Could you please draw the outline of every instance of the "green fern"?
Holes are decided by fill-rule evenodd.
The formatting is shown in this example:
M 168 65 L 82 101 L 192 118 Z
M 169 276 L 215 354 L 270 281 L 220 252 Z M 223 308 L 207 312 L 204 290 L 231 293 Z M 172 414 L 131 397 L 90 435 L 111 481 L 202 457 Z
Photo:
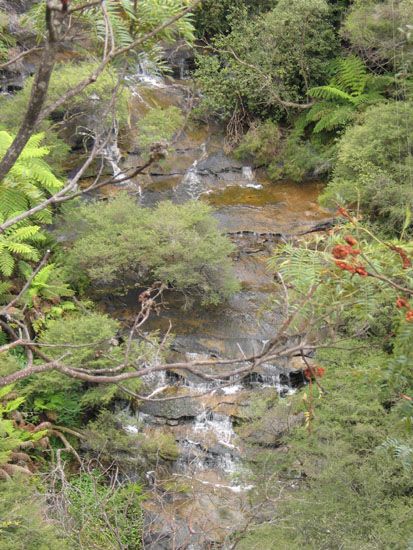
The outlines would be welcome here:
M 40 145 L 45 136 L 42 132 L 32 136 L 25 148 L 5 179 L 0 183 L 0 213 L 3 218 L 7 219 L 36 205 L 61 188 L 63 184 L 53 173 L 48 165 L 43 159 L 50 152 L 48 148 Z M 0 131 L 0 158 L 3 157 L 14 139 L 7 131 Z M 50 221 L 50 213 L 41 213 L 43 223 Z
M 410 469 L 413 465 L 413 447 L 399 441 L 399 440 L 392 438 L 388 438 L 381 447 L 391 452 L 393 456 L 397 459 L 402 463 L 403 467 Z
M 306 125 L 316 122 L 312 132 L 317 134 L 326 131 L 330 132 L 343 127 L 352 122 L 358 110 L 366 106 L 383 100 L 383 91 L 395 81 L 392 77 L 384 76 L 377 76 L 369 74 L 365 65 L 361 59 L 355 56 L 351 56 L 336 60 L 332 65 L 332 78 L 328 85 L 310 88 L 309 95 L 319 100 L 309 111 L 305 119 Z
M 69 297 L 73 295 L 73 291 L 64 280 L 61 271 L 55 264 L 51 263 L 42 268 L 33 280 L 28 291 L 29 303 L 31 305 L 34 298 L 40 297 L 49 300 L 60 300 L 61 297 Z

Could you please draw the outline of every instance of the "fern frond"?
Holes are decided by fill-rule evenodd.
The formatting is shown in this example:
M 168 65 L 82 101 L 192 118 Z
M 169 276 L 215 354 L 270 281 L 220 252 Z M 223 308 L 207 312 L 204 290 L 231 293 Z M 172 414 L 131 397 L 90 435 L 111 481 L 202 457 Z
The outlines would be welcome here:
M 33 239 L 34 236 L 38 235 L 40 228 L 39 226 L 29 225 L 31 226 L 21 227 L 17 229 L 13 232 L 13 240 L 17 242 L 22 242 L 28 240 Z
M 340 127 L 344 126 L 353 119 L 355 112 L 353 107 L 344 105 L 342 106 L 338 106 L 326 113 L 320 119 L 315 126 L 313 130 L 315 133 L 319 133 L 323 131 L 330 131 Z
M 367 69 L 363 61 L 358 57 L 353 55 L 342 59 L 338 59 L 336 67 L 336 71 L 331 83 L 336 86 L 352 95 L 356 96 L 363 93 L 366 87 L 367 79 Z
M 342 90 L 338 88 L 331 85 L 324 86 L 314 87 L 309 90 L 309 94 L 313 97 L 318 99 L 331 100 L 342 100 L 348 102 L 353 103 L 354 99 L 353 96 Z
M 13 257 L 8 251 L 3 249 L 4 250 L 0 250 L 0 272 L 3 276 L 8 277 L 12 275 L 15 263 L 15 261 Z

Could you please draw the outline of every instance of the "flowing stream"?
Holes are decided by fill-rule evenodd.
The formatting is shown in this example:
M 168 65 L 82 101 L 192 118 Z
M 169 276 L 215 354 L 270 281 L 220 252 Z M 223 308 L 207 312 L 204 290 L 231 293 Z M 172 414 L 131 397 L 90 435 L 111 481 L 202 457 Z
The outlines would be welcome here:
M 151 206 L 164 199 L 180 203 L 190 200 L 203 200 L 214 206 L 219 226 L 236 244 L 235 269 L 242 288 L 226 305 L 202 309 L 198 304 L 184 311 L 185 299 L 171 293 L 164 298 L 169 306 L 147 324 L 146 331 L 157 330 L 164 335 L 171 324 L 174 336 L 173 349 L 176 358 L 185 359 L 241 356 L 259 352 L 274 333 L 280 320 L 280 313 L 270 299 L 277 287 L 265 265 L 274 247 L 287 235 L 296 235 L 313 230 L 327 222 L 331 215 L 318 207 L 317 198 L 322 185 L 316 181 L 299 185 L 288 183 L 271 183 L 258 171 L 224 154 L 222 133 L 216 127 L 187 127 L 175 145 L 175 151 L 162 165 L 151 167 L 151 173 L 134 182 L 141 188 L 141 205 Z M 252 399 L 264 391 L 276 393 L 282 397 L 287 396 L 303 383 L 302 372 L 287 363 L 267 364 L 242 379 L 207 384 L 194 375 L 172 372 L 145 381 L 154 400 L 143 402 L 137 413 L 123 412 L 124 430 L 132 434 L 139 430 L 151 437 L 155 433 L 172 435 L 180 449 L 179 459 L 170 466 L 166 477 L 186 483 L 185 495 L 179 492 L 171 494 L 161 503 L 148 504 L 148 518 L 146 548 L 157 549 L 177 548 L 199 550 L 206 548 L 226 548 L 225 541 L 234 528 L 242 524 L 249 488 L 241 483 L 243 442 L 237 434 L 236 426 L 245 418 Z M 148 104 L 185 106 L 185 94 L 177 91 L 173 82 L 166 83 L 151 73 L 148 63 L 142 60 L 136 80 L 129 84 L 136 87 L 134 98 L 136 109 L 146 109 Z M 107 305 L 111 314 L 126 322 L 136 313 L 136 291 L 116 302 Z M 154 470 L 146 474 L 153 482 L 163 478 L 166 472 Z M 131 154 L 125 165 L 136 163 L 136 156 Z

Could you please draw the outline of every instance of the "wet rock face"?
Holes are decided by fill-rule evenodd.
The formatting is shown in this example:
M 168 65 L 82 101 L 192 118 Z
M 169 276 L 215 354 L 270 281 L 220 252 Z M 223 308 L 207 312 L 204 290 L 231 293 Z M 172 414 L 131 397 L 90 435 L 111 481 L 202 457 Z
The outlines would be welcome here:
M 148 415 L 155 417 L 160 417 L 169 420 L 189 420 L 194 418 L 202 412 L 202 405 L 195 399 L 188 397 L 183 397 L 179 399 L 167 401 L 159 401 L 143 402 L 140 406 L 140 411 Z

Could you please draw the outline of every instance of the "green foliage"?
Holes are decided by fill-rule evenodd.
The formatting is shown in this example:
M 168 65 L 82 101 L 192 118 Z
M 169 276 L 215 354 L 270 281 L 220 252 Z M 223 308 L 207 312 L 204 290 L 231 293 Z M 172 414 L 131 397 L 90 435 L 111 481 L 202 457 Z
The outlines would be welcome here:
M 209 207 L 199 202 L 190 202 L 180 206 L 167 202 L 161 203 L 153 210 L 141 208 L 126 195 L 122 195 L 106 203 L 96 203 L 81 207 L 66 217 L 69 226 L 78 226 L 78 237 L 68 255 L 68 264 L 83 270 L 97 288 L 119 291 L 138 285 L 144 286 L 160 280 L 179 291 L 198 293 L 205 303 L 215 303 L 230 296 L 238 287 L 233 275 L 229 256 L 233 249 L 231 243 L 220 234 Z
M 103 314 L 91 312 L 84 313 L 70 312 L 61 317 L 47 320 L 46 325 L 39 338 L 43 351 L 51 358 L 58 359 L 63 357 L 62 362 L 72 367 L 93 370 L 115 367 L 125 361 L 126 344 L 118 343 L 116 336 L 120 323 Z M 58 372 L 46 372 L 22 382 L 22 392 L 26 397 L 27 407 L 34 416 L 45 413 L 59 423 L 71 426 L 78 425 L 85 413 L 89 411 L 95 411 L 110 404 L 115 398 L 124 395 L 116 385 L 110 384 L 93 385 L 65 376 Z M 128 354 L 130 365 L 150 364 L 159 354 L 156 338 L 149 335 L 145 341 L 133 341 Z M 124 382 L 124 386 L 131 391 L 136 391 L 142 383 L 138 379 Z M 129 369 L 126 365 L 125 372 Z
M 359 205 L 363 213 L 372 221 L 380 224 L 382 230 L 393 235 L 402 233 L 407 207 L 411 209 L 413 202 L 411 141 L 410 130 L 413 120 L 413 105 L 408 102 L 399 102 L 371 106 L 356 125 L 348 129 L 341 139 L 338 145 L 337 162 L 332 179 L 322 196 L 323 204 L 332 205 L 336 204 Z
M 306 123 L 316 123 L 312 129 L 313 133 L 328 132 L 342 128 L 353 121 L 358 110 L 364 109 L 369 105 L 383 100 L 384 98 L 379 89 L 394 82 L 394 78 L 382 76 L 380 77 L 369 74 L 365 65 L 361 59 L 355 56 L 337 59 L 332 68 L 333 77 L 328 85 L 311 88 L 308 93 L 319 101 L 308 112 L 305 119 Z
M 47 196 L 61 189 L 62 183 L 53 173 L 43 158 L 49 154 L 49 149 L 42 144 L 45 137 L 43 132 L 32 136 L 18 159 L 5 179 L 1 182 L 0 191 L 0 213 L 4 219 L 11 218 L 15 213 L 20 213 L 42 202 Z M 13 141 L 13 136 L 5 131 L 0 131 L 0 158 L 2 158 Z M 50 223 L 51 219 L 50 214 L 47 210 L 33 218 L 44 223 Z
M 39 204 L 62 187 L 62 183 L 57 179 L 44 159 L 50 150 L 41 144 L 45 136 L 41 133 L 32 136 L 22 153 L 4 180 L 0 183 L 0 221 L 3 222 Z M 45 235 L 38 226 L 27 219 L 12 226 L 0 235 L 0 274 L 7 278 L 13 274 L 18 258 L 28 261 L 37 261 L 39 257 L 39 247 L 45 239 Z M 0 159 L 5 153 L 14 138 L 5 131 L 0 131 Z M 43 223 L 51 223 L 51 212 L 46 209 L 32 216 L 33 221 Z
M 241 142 L 235 151 L 236 157 L 246 160 L 253 160 L 255 166 L 272 164 L 274 158 L 278 155 L 280 148 L 281 133 L 277 124 L 270 119 L 260 124 L 255 124 L 250 127 L 248 131 L 243 137 Z
M 40 338 L 41 343 L 55 346 L 50 348 L 44 348 L 45 353 L 52 358 L 57 358 L 65 356 L 65 361 L 72 366 L 92 369 L 111 366 L 120 358 L 119 349 L 110 345 L 110 341 L 115 335 L 118 328 L 118 323 L 104 315 L 93 313 L 82 315 L 78 313 L 73 315 L 49 321 Z M 93 392 L 93 387 L 87 390 L 81 381 L 66 377 L 59 373 L 50 372 L 42 375 L 38 375 L 23 383 L 22 391 L 26 397 L 28 406 L 35 415 L 46 412 L 58 422 L 62 424 L 71 425 L 78 424 L 86 405 L 90 406 L 88 391 Z M 116 391 L 115 387 L 110 387 L 111 398 Z M 95 400 L 92 405 L 98 405 Z M 103 357 L 98 356 L 103 353 Z
M 10 22 L 8 14 L 4 11 L 0 10 L 0 61 L 6 61 L 9 55 L 9 51 L 16 43 L 16 39 L 10 31 L 9 28 Z
M 130 418 L 122 418 L 122 414 L 116 416 L 108 410 L 103 410 L 96 420 L 88 423 L 85 432 L 88 442 L 88 453 L 90 457 L 98 457 L 104 464 L 113 465 L 113 460 L 122 472 L 138 471 L 143 474 L 161 461 L 175 461 L 179 456 L 179 450 L 176 442 L 172 434 L 164 433 L 157 431 L 144 431 L 144 426 L 138 424 L 136 432 L 129 432 L 124 428 L 131 422 Z
M 150 109 L 146 115 L 139 120 L 137 127 L 138 130 L 137 141 L 140 148 L 147 152 L 153 144 L 160 142 L 170 142 L 176 132 L 183 126 L 184 118 L 180 109 L 174 106 L 171 106 L 164 109 L 158 108 Z
M 54 123 L 57 119 L 71 119 L 59 131 L 56 126 L 50 131 L 49 126 L 50 122 L 46 122 L 46 144 L 48 149 L 47 154 L 53 154 L 57 148 L 59 153 L 54 160 L 58 160 L 68 151 L 62 145 L 62 141 L 72 144 L 74 136 L 83 141 L 84 128 L 89 129 L 92 133 L 98 129 L 111 128 L 113 120 L 113 108 L 109 106 L 113 94 L 117 89 L 116 118 L 122 128 L 128 124 L 129 114 L 128 102 L 131 94 L 126 87 L 118 86 L 120 78 L 114 68 L 106 68 L 95 82 L 70 99 L 53 114 Z M 90 62 L 61 64 L 53 71 L 48 92 L 48 103 L 51 104 L 60 98 L 68 90 L 72 88 L 88 77 L 97 68 L 97 64 Z M 10 131 L 14 131 L 19 127 L 29 99 L 33 82 L 33 76 L 26 79 L 23 90 L 8 98 L 0 98 L 0 107 L 2 114 L 2 124 Z
M 28 305 L 32 307 L 34 300 L 38 301 L 40 299 L 48 300 L 59 304 L 61 297 L 69 297 L 73 295 L 73 291 L 69 288 L 68 284 L 64 281 L 62 270 L 54 264 L 50 263 L 41 269 L 34 277 L 27 292 L 28 298 Z M 31 268 L 27 264 L 25 275 L 29 278 L 32 274 Z M 73 309 L 75 305 L 70 306 L 67 304 L 60 304 L 60 307 L 68 309 Z
M 35 483 L 31 482 L 26 478 L 15 478 L 0 484 L 0 550 L 7 550 L 57 550 L 73 550 L 76 546 L 69 543 L 53 521 L 47 518 L 45 512 L 47 511 L 46 496 L 39 491 Z
M 270 10 L 276 4 L 276 0 L 222 0 L 219 2 L 212 0 L 204 0 L 197 10 L 195 23 L 198 36 L 210 38 L 215 35 L 220 34 L 227 34 L 234 25 L 234 19 L 246 18 Z
M 356 0 L 351 7 L 344 22 L 341 32 L 342 36 L 351 43 L 353 50 L 363 57 L 368 63 L 382 65 L 387 64 L 395 68 L 401 68 L 408 59 L 412 52 L 410 36 L 406 31 L 411 23 L 413 16 L 413 6 L 411 0 L 387 0 L 380 2 L 373 0 Z
M 119 484 L 111 488 L 98 470 L 72 477 L 65 490 L 65 496 L 69 503 L 68 512 L 73 522 L 71 533 L 74 544 L 81 544 L 83 548 L 115 550 L 121 547 L 133 550 L 138 550 L 142 548 L 141 544 L 143 525 L 143 515 L 141 507 L 142 495 L 140 484 L 135 483 Z
M 0 389 L 0 468 L 10 460 L 13 451 L 18 451 L 22 444 L 32 441 L 37 441 L 44 436 L 44 432 L 40 431 L 36 433 L 32 433 L 16 427 L 11 417 L 11 413 L 17 410 L 25 401 L 23 397 L 17 397 L 12 392 L 13 386 L 7 386 Z
M 265 166 L 269 177 L 273 180 L 288 179 L 299 182 L 311 175 L 324 173 L 329 170 L 333 153 L 331 148 L 315 141 L 305 141 L 298 136 L 301 132 L 293 131 L 286 139 L 282 139 L 281 131 L 278 125 L 270 119 L 262 123 L 254 123 L 243 137 L 234 154 L 243 160 L 247 160 L 257 166 Z
M 360 345 L 358 341 L 348 342 L 348 354 L 340 350 L 320 351 L 318 359 L 328 371 L 322 381 L 327 393 L 320 399 L 314 396 L 315 415 L 310 435 L 303 426 L 283 438 L 289 452 L 269 451 L 254 449 L 253 477 L 252 482 L 257 486 L 254 504 L 261 503 L 260 512 L 267 521 L 244 537 L 239 547 L 243 549 L 332 548 L 355 549 L 404 548 L 412 538 L 413 530 L 411 511 L 412 472 L 409 458 L 413 440 L 403 429 L 397 409 L 387 411 L 380 401 L 377 389 L 382 381 L 383 369 L 388 359 L 385 354 L 367 350 L 350 351 Z M 301 397 L 297 395 L 295 409 L 303 409 Z M 269 503 L 277 499 L 277 507 L 265 503 Z
M 353 336 L 366 334 L 384 337 L 399 324 L 400 316 L 394 305 L 398 295 L 397 291 L 384 282 L 370 277 L 358 277 L 342 271 L 334 263 L 331 251 L 334 246 L 343 242 L 343 236 L 350 230 L 359 240 L 358 246 L 369 260 L 369 269 L 378 274 L 402 282 L 409 288 L 412 284 L 411 271 L 403 269 L 399 256 L 389 249 L 379 245 L 364 234 L 363 228 L 355 231 L 351 226 L 330 237 L 316 239 L 315 242 L 297 247 L 287 243 L 268 263 L 271 268 L 280 272 L 287 283 L 294 284 L 297 302 L 295 307 L 300 309 L 300 324 L 303 316 L 309 322 L 314 317 L 320 316 L 322 327 L 328 325 L 333 335 L 341 332 Z M 306 295 L 312 287 L 316 287 L 312 300 L 305 306 L 300 306 L 300 296 Z M 411 254 L 412 245 L 393 241 L 394 246 L 402 246 Z M 313 323 L 311 331 L 321 330 L 321 325 Z M 359 263 L 364 264 L 367 260 L 361 259 Z
M 109 0 L 106 4 L 106 9 L 112 29 L 112 36 L 115 47 L 120 48 L 129 46 L 134 40 L 147 34 L 166 21 L 180 13 L 187 5 L 186 0 L 142 0 L 138 2 L 131 0 Z M 144 50 L 153 61 L 162 63 L 160 43 L 171 43 L 180 37 L 190 42 L 194 39 L 194 30 L 191 14 L 187 14 L 172 25 L 166 27 L 157 33 L 155 37 L 149 38 L 139 45 L 139 53 Z M 106 29 L 102 10 L 98 7 L 93 6 L 87 10 L 83 10 L 81 14 L 77 14 L 77 20 L 72 23 L 88 33 L 94 47 L 98 51 L 103 47 Z M 45 17 L 45 4 L 41 2 L 35 4 L 26 17 L 27 22 L 33 26 L 40 42 L 46 33 Z M 86 57 L 90 57 L 90 44 L 88 40 L 85 47 L 80 43 L 76 43 L 76 49 Z M 71 7 L 83 5 L 81 0 L 72 0 Z M 137 52 L 126 52 L 127 56 Z
M 227 121 L 236 113 L 240 126 L 252 115 L 262 117 L 271 114 L 279 118 L 285 114 L 280 109 L 279 97 L 285 101 L 306 102 L 307 88 L 322 82 L 327 74 L 327 63 L 335 51 L 336 43 L 332 27 L 329 20 L 330 12 L 328 4 L 322 0 L 313 1 L 303 0 L 296 0 L 289 2 L 281 0 L 272 11 L 253 18 L 245 18 L 239 19 L 229 35 L 217 37 L 213 41 L 213 54 L 198 55 L 198 69 L 195 76 L 204 95 L 200 107 L 201 112 L 218 116 Z

